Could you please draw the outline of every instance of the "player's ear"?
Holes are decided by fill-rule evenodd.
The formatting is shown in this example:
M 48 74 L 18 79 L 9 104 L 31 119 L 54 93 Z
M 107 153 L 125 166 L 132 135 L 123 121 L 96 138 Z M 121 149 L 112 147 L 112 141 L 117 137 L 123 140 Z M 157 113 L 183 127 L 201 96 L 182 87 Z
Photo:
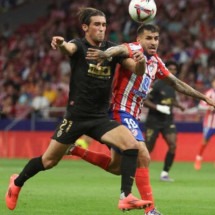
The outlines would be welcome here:
M 82 28 L 84 32 L 87 32 L 88 28 L 88 25 L 84 24 L 82 24 Z

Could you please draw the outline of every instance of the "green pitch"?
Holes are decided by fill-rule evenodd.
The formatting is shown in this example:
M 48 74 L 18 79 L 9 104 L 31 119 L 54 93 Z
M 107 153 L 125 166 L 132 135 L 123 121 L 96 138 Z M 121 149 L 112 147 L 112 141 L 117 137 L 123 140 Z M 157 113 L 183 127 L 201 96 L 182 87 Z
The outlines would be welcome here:
M 40 173 L 28 181 L 22 189 L 17 207 L 14 211 L 10 211 L 5 207 L 4 197 L 8 182 L 9 176 L 13 173 L 19 173 L 27 161 L 25 160 L 0 160 L 0 215 L 83 215 L 119 215 L 123 213 L 117 209 L 120 186 L 120 177 L 112 175 L 102 170 L 83 161 L 77 160 L 64 160 L 60 162 L 58 166 L 48 171 Z M 177 181 L 172 183 L 162 182 L 159 181 L 159 175 L 162 167 L 162 163 L 152 162 L 150 168 L 152 184 L 157 207 L 164 215 L 215 215 L 215 169 L 212 163 L 205 163 L 202 170 L 198 172 L 194 171 L 192 163 L 175 163 L 170 175 Z M 126 214 L 135 215 L 144 215 L 141 209 L 136 211 L 131 211 Z M 135 184 L 132 192 L 139 197 Z

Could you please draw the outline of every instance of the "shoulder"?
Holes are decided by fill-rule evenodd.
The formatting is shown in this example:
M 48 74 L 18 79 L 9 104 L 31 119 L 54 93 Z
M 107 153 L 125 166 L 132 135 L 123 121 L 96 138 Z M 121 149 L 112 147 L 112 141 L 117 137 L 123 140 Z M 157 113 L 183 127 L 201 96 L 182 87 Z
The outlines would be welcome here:
M 124 45 L 128 47 L 128 50 L 129 48 L 132 52 L 135 51 L 143 51 L 143 49 L 141 45 L 137 42 L 133 42 L 129 43 L 124 43 Z
M 74 44 L 79 43 L 83 43 L 81 39 L 79 38 L 75 38 L 73 39 L 68 41 L 68 43 L 76 43 Z
M 163 79 L 167 77 L 171 74 L 165 65 L 165 64 L 161 58 L 157 55 L 153 56 L 152 57 L 155 62 L 156 60 L 157 68 L 157 76 L 159 79 Z
M 79 51 L 79 49 L 83 49 L 86 45 L 87 42 L 86 41 L 84 38 L 75 38 L 67 42 L 74 44 L 77 48 Z
M 143 50 L 141 45 L 139 44 L 141 43 L 136 42 L 132 42 L 130 43 L 124 43 L 125 45 L 129 47 L 132 51 L 141 50 Z

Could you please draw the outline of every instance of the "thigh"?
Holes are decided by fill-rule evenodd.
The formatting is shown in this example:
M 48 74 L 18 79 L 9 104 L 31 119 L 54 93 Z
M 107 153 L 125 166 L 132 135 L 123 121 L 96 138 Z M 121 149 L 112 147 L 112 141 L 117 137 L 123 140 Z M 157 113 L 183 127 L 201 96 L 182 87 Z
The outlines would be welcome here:
M 102 138 L 103 135 L 108 132 L 112 130 L 120 125 L 118 122 L 107 117 L 103 117 L 105 118 L 96 119 L 92 121 L 89 121 L 89 128 L 87 132 L 85 134 L 98 141 L 102 143 L 103 143 Z
M 174 123 L 170 123 L 168 124 L 167 124 L 164 126 L 163 127 L 161 130 L 162 135 L 168 145 L 169 146 L 174 145 L 176 144 L 177 132 L 176 127 Z
M 120 112 L 114 113 L 113 116 L 117 116 L 117 120 L 122 124 L 128 128 L 137 141 L 141 141 L 144 142 L 145 140 L 143 136 L 142 130 L 141 130 L 139 126 L 139 122 L 131 115 L 128 113 L 122 111 Z M 114 117 L 113 119 L 115 119 Z
M 104 143 L 108 144 L 108 145 L 116 147 L 123 151 L 127 149 L 138 149 L 138 143 L 130 131 L 123 125 L 119 125 L 119 126 L 107 132 L 101 137 L 101 141 Z
M 84 123 L 86 122 L 78 121 L 73 121 L 70 119 L 68 119 L 64 118 L 58 126 L 55 131 L 52 137 L 52 139 L 56 140 L 56 141 L 67 145 L 73 143 L 88 130 L 88 124 Z

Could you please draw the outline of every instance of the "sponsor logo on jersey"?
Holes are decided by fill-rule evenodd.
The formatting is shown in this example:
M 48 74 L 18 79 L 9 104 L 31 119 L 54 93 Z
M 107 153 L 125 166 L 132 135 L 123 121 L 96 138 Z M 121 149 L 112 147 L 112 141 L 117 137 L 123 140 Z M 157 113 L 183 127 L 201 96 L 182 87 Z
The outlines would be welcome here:
M 144 100 L 147 96 L 148 95 L 144 92 L 139 91 L 135 89 L 133 89 L 133 93 L 139 97 L 143 98 Z
M 93 64 L 89 64 L 88 75 L 89 76 L 94 77 L 100 79 L 104 79 L 106 80 L 111 78 L 111 67 L 109 66 L 103 66 L 97 67 L 97 66 Z

